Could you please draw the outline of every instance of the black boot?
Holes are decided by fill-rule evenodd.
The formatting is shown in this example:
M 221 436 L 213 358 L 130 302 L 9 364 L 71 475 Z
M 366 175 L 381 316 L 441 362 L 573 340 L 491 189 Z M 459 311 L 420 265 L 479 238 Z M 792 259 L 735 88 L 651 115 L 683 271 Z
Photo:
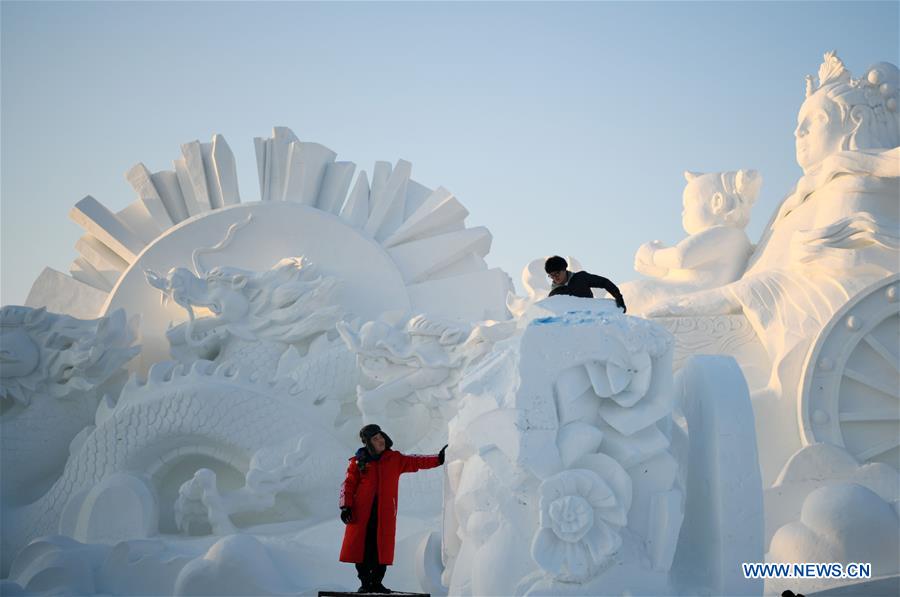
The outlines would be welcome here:
M 367 563 L 358 563 L 356 567 L 361 584 L 360 588 L 355 592 L 360 593 L 372 593 L 376 592 L 374 589 L 373 572 Z
M 387 566 L 379 563 L 372 571 L 372 582 L 371 587 L 373 592 L 381 594 L 389 594 L 394 592 L 386 587 L 382 584 L 382 581 L 386 572 Z

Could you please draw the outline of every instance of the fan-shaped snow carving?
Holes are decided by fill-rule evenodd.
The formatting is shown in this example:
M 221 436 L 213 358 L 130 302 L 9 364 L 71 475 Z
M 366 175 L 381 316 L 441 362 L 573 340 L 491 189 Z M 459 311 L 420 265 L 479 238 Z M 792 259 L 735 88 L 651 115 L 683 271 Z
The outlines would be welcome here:
M 337 153 L 319 144 L 300 141 L 289 128 L 275 127 L 272 137 L 255 139 L 261 201 L 242 203 L 232 153 L 223 136 L 215 135 L 211 143 L 184 143 L 173 170 L 153 172 L 141 163 L 125 174 L 139 198 L 116 214 L 89 195 L 76 204 L 70 215 L 87 232 L 75 246 L 79 253 L 68 276 L 47 268 L 34 284 L 26 303 L 70 314 L 97 316 L 119 305 L 144 313 L 141 331 L 146 340 L 141 367 L 165 357 L 165 343 L 158 333 L 169 320 L 183 320 L 184 314 L 158 306 L 142 277 L 143 269 L 165 272 L 174 267 L 190 267 L 196 247 L 214 247 L 204 255 L 205 266 L 227 265 L 261 272 L 285 257 L 304 255 L 320 265 L 323 272 L 347 283 L 336 303 L 366 319 L 373 319 L 385 311 L 397 309 L 467 320 L 505 317 L 505 297 L 512 284 L 500 269 L 488 269 L 483 259 L 492 245 L 490 232 L 482 227 L 468 228 L 465 223 L 468 212 L 453 194 L 441 187 L 432 189 L 412 180 L 410 162 L 376 162 L 371 178 L 362 170 L 353 182 L 354 163 L 336 160 Z M 230 226 L 252 219 L 232 236 L 227 246 L 219 246 Z

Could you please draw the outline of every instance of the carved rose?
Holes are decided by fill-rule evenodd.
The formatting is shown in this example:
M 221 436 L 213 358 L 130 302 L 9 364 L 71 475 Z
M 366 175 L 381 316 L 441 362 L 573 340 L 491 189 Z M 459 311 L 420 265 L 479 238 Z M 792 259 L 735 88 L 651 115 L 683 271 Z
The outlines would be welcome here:
M 540 567 L 562 582 L 585 582 L 602 570 L 621 545 L 622 539 L 618 530 L 626 524 L 626 508 L 619 502 L 613 489 L 595 472 L 587 469 L 575 469 L 562 472 L 545 480 L 540 487 L 540 527 L 533 540 L 531 554 Z

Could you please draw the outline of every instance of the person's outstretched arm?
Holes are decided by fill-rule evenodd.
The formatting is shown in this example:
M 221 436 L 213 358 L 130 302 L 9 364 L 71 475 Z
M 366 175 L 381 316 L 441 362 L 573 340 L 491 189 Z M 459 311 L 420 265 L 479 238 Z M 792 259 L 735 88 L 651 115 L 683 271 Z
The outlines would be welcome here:
M 628 312 L 622 295 L 618 287 L 613 282 L 606 278 L 601 276 L 585 272 L 590 288 L 601 288 L 608 292 L 615 300 L 617 306 L 623 309 L 623 312 Z
M 402 462 L 401 474 L 415 472 L 419 470 L 434 468 L 440 466 L 444 463 L 444 456 L 447 445 L 443 447 L 438 454 L 432 455 L 407 455 L 401 454 Z

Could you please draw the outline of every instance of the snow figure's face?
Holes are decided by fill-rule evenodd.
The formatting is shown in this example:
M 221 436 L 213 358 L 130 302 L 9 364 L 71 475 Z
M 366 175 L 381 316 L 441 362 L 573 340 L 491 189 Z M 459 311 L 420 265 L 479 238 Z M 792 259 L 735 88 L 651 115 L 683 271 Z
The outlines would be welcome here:
M 4 388 L 12 378 L 24 377 L 36 369 L 40 359 L 38 348 L 26 332 L 21 327 L 11 327 L 0 330 L 0 377 L 3 381 Z
M 820 92 L 808 97 L 801 107 L 798 117 L 798 125 L 794 132 L 796 149 L 796 160 L 805 173 L 817 165 L 825 158 L 841 150 L 846 133 L 843 126 L 839 107 L 824 93 Z
M 712 206 L 712 201 L 717 193 L 721 194 L 721 190 L 714 182 L 715 176 L 703 175 L 688 183 L 683 193 L 683 201 L 682 224 L 685 231 L 689 234 L 693 235 L 711 227 L 720 224 L 720 218 L 713 213 Z

